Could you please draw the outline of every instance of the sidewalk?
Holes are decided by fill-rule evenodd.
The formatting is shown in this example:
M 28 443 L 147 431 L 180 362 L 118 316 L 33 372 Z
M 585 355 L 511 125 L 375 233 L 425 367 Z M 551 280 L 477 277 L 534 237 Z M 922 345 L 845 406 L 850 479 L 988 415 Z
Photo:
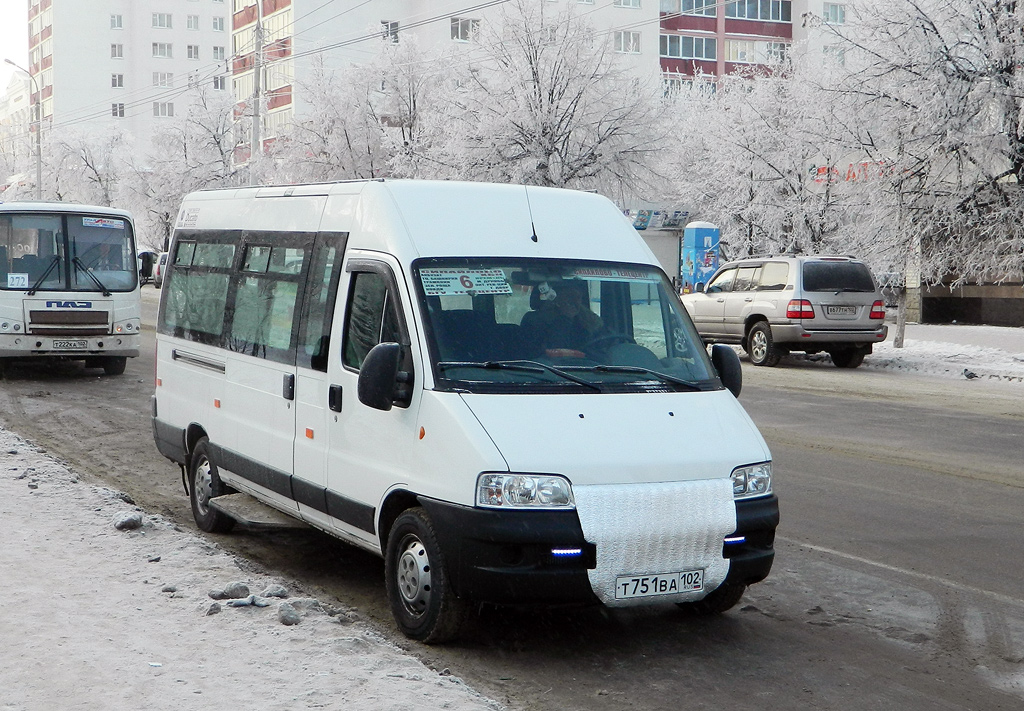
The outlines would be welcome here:
M 884 343 L 876 345 L 873 354 L 866 359 L 861 367 L 874 369 L 891 370 L 942 377 L 965 378 L 972 374 L 983 379 L 1024 385 L 1024 328 L 963 325 L 935 325 L 907 324 L 903 349 L 896 349 L 893 345 L 896 330 L 894 324 L 890 324 L 889 335 Z
M 289 584 L 252 571 L 209 539 L 181 530 L 162 518 L 141 512 L 113 491 L 81 483 L 72 472 L 7 431 L 0 429 L 0 576 L 6 605 L 0 620 L 0 643 L 5 659 L 0 666 L 0 708 L 4 711 L 41 711 L 82 709 L 187 711 L 191 709 L 447 709 L 471 711 L 500 708 L 452 676 L 437 673 L 381 638 L 351 610 L 331 609 L 312 599 L 272 596 L 272 586 Z M 215 602 L 208 593 L 242 581 L 268 605 L 232 607 L 230 601 Z M 113 524 L 130 513 L 141 514 L 141 528 L 119 531 Z M 284 604 L 297 612 L 302 621 L 288 627 L 281 622 Z

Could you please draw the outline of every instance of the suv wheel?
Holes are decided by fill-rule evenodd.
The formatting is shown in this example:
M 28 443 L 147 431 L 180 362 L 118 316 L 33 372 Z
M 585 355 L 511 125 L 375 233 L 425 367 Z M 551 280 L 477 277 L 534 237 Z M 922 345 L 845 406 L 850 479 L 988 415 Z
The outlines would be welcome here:
M 764 321 L 759 321 L 753 325 L 747 337 L 748 351 L 752 364 L 759 366 L 774 366 L 778 364 L 782 354 L 780 350 L 774 345 L 769 324 Z
M 865 352 L 858 350 L 837 350 L 830 352 L 830 356 L 834 364 L 840 368 L 856 368 L 861 365 L 865 356 Z

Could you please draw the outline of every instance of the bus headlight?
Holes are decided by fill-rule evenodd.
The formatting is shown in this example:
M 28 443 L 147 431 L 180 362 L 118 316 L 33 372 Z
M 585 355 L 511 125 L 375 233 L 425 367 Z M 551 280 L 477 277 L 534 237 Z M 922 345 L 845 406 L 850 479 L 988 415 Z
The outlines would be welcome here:
M 732 472 L 733 492 L 735 499 L 750 498 L 770 494 L 772 490 L 772 464 L 771 461 L 737 468 Z
M 572 509 L 575 505 L 570 483 L 566 478 L 558 475 L 545 475 L 510 473 L 484 473 L 478 479 L 476 500 L 478 506 L 492 508 Z

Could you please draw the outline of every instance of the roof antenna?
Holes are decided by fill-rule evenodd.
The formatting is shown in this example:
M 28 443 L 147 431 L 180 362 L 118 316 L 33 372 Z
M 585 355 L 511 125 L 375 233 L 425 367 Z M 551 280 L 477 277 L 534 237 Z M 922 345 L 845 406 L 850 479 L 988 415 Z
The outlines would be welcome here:
M 526 193 L 526 197 L 528 209 L 530 213 L 531 227 L 532 233 L 531 240 L 535 243 L 539 241 L 536 231 L 532 213 L 532 207 L 530 204 L 529 194 L 528 191 L 528 187 L 524 184 L 524 190 Z

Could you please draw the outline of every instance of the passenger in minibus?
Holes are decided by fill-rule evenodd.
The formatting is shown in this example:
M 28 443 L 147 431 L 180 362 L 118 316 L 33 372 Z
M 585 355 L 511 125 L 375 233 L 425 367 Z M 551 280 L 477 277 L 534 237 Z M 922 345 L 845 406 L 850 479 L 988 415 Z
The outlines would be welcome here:
M 553 285 L 547 283 L 534 287 L 534 293 L 531 297 L 531 306 L 536 302 L 535 310 L 525 313 L 520 324 L 533 342 L 549 356 L 562 357 L 583 357 L 582 349 L 593 340 L 603 327 L 601 318 L 590 309 L 586 282 L 561 281 Z M 543 298 L 553 293 L 553 298 Z

